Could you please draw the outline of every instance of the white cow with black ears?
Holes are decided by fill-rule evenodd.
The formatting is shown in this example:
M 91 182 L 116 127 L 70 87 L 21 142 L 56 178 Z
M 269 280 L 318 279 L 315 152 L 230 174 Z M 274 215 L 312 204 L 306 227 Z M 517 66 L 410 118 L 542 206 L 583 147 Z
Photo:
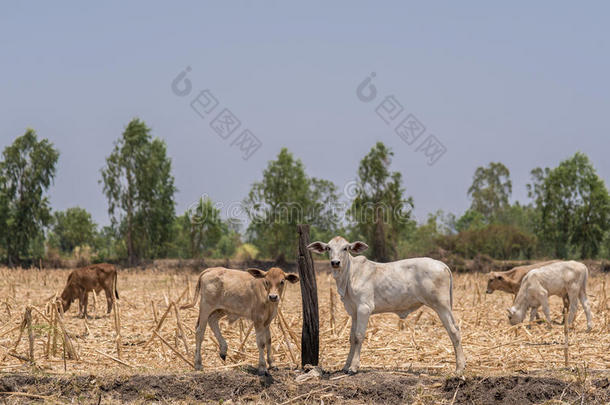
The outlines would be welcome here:
M 338 292 L 349 315 L 352 319 L 350 337 L 350 351 L 343 371 L 352 374 L 357 373 L 360 363 L 360 353 L 370 315 L 389 312 L 396 313 L 402 320 L 409 314 L 424 305 L 434 309 L 448 333 L 454 347 L 457 373 L 463 371 L 466 363 L 461 343 L 461 335 L 452 313 L 453 296 L 452 291 L 452 275 L 448 266 L 441 262 L 430 258 L 416 258 L 387 263 L 377 263 L 360 256 L 352 257 L 350 253 L 359 254 L 369 247 L 363 242 L 358 241 L 350 243 L 342 237 L 336 236 L 328 244 L 318 241 L 310 244 L 307 249 L 320 254 L 328 252 Z

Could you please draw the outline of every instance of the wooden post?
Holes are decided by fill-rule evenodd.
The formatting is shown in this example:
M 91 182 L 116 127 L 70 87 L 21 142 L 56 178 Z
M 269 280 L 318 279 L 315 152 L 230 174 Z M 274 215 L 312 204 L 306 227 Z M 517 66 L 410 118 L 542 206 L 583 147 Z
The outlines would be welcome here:
M 299 237 L 298 244 L 298 255 L 297 259 L 302 299 L 303 319 L 301 346 L 301 365 L 303 368 L 307 364 L 314 366 L 318 366 L 319 356 L 319 317 L 318 306 L 317 287 L 312 256 L 307 247 L 310 243 L 309 234 L 309 225 L 305 224 L 296 225 Z

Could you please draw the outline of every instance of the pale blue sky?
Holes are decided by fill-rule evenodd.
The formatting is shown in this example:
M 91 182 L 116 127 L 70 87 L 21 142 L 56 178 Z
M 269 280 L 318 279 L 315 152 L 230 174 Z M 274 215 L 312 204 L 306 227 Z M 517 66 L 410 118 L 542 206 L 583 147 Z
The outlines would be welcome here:
M 379 140 L 395 150 L 392 168 L 402 172 L 407 193 L 413 196 L 419 220 L 438 208 L 460 214 L 470 205 L 466 193 L 476 166 L 501 161 L 511 169 L 514 199 L 525 201 L 529 171 L 536 166 L 552 166 L 579 150 L 588 154 L 603 179 L 610 179 L 610 164 L 607 157 L 610 146 L 610 24 L 609 2 L 419 2 L 155 2 L 12 2 L 0 5 L 0 147 L 4 147 L 29 126 L 54 143 L 61 152 L 57 177 L 50 196 L 55 210 L 79 205 L 90 211 L 98 223 L 108 224 L 106 201 L 98 184 L 99 172 L 114 143 L 131 117 L 140 117 L 167 143 L 177 187 L 178 214 L 203 193 L 225 204 L 242 200 L 269 160 L 285 146 L 301 159 L 310 175 L 332 180 L 341 188 L 355 176 L 359 159 Z M 195 93 L 207 88 L 264 143 L 247 162 L 237 149 L 221 138 L 188 106 Z M 423 155 L 401 140 L 375 113 L 376 102 L 391 94 L 448 148 L 446 154 L 431 168 Z M 373 71 L 379 99 L 367 105 L 356 98 L 356 86 Z M 194 93 L 181 99 L 171 92 L 171 81 L 188 65 Z

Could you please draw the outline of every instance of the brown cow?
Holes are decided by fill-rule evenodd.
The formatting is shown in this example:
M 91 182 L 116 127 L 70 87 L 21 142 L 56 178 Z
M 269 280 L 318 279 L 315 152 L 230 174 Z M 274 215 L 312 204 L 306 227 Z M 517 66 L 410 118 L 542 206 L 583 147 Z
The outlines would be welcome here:
M 195 369 L 202 370 L 201 345 L 207 324 L 209 324 L 220 346 L 219 354 L 223 361 L 226 357 L 228 346 L 219 329 L 219 319 L 226 315 L 231 323 L 240 318 L 245 318 L 253 321 L 256 335 L 256 340 L 259 351 L 258 375 L 268 375 L 264 354 L 265 347 L 267 351 L 267 361 L 269 368 L 274 368 L 274 363 L 269 325 L 276 315 L 279 301 L 285 285 L 285 280 L 295 284 L 299 279 L 298 275 L 284 273 L 280 268 L 275 267 L 266 272 L 258 269 L 251 268 L 244 271 L 217 267 L 204 270 L 199 276 L 192 304 L 180 308 L 192 308 L 200 297 L 199 317 L 196 326 L 196 348 L 194 358 Z
M 513 302 L 518 293 L 522 282 L 526 274 L 532 270 L 546 266 L 555 263 L 560 262 L 560 260 L 550 260 L 533 264 L 514 267 L 510 270 L 502 272 L 489 272 L 486 294 L 490 294 L 497 290 L 507 292 L 513 294 Z M 531 315 L 530 314 L 531 319 L 539 319 L 537 312 L 537 308 L 532 308 Z M 564 310 L 569 308 L 569 300 L 567 296 L 563 296 Z
M 497 290 L 512 293 L 515 297 L 519 290 L 523 278 L 530 270 L 548 265 L 559 261 L 557 260 L 547 261 L 533 264 L 515 267 L 510 270 L 502 272 L 490 272 L 489 274 L 486 293 L 490 294 Z
M 117 272 L 114 265 L 106 263 L 101 263 L 74 270 L 70 273 L 65 287 L 61 295 L 61 299 L 64 313 L 68 310 L 71 304 L 75 299 L 79 298 L 79 317 L 87 317 L 87 312 L 88 292 L 95 290 L 97 294 L 103 289 L 106 295 L 107 303 L 107 312 L 110 313 L 114 303 L 114 299 L 119 297 L 116 285 L 117 283 Z

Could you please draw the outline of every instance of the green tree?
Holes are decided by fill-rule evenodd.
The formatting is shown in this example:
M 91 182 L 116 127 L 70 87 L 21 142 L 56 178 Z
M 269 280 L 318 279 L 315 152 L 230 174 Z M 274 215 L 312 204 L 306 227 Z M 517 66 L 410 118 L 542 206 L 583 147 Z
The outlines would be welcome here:
M 71 253 L 75 247 L 84 245 L 93 246 L 96 241 L 97 226 L 92 219 L 91 215 L 84 209 L 79 207 L 68 208 L 66 211 L 59 211 L 54 213 L 52 229 L 52 233 L 49 237 L 64 253 Z
M 47 139 L 38 140 L 35 130 L 28 129 L 23 136 L 16 138 L 12 145 L 5 147 L 0 164 L 0 222 L 0 243 L 5 249 L 9 265 L 18 263 L 25 258 L 31 258 L 34 254 L 39 255 L 41 248 L 34 246 L 44 239 L 44 227 L 48 225 L 51 219 L 51 212 L 48 198 L 46 194 L 56 174 L 56 165 L 60 154 Z
M 481 212 L 489 223 L 497 213 L 509 205 L 509 201 L 512 191 L 512 185 L 508 168 L 499 162 L 492 162 L 486 167 L 478 167 L 475 172 L 472 184 L 468 190 L 468 194 L 472 201 L 470 210 Z
M 171 160 L 167 156 L 165 142 L 157 138 L 152 139 L 149 128 L 140 119 L 133 119 L 115 144 L 112 152 L 106 159 L 106 166 L 101 170 L 103 187 L 109 206 L 108 210 L 113 226 L 118 227 L 125 239 L 129 263 L 133 265 L 142 257 L 162 257 L 166 255 L 172 239 L 172 231 L 175 214 L 174 194 L 176 190 L 171 172 Z
M 456 230 L 459 232 L 475 229 L 480 229 L 486 226 L 487 222 L 485 217 L 478 211 L 472 209 L 468 209 L 456 222 Z
M 358 170 L 358 178 L 354 198 L 347 214 L 352 223 L 352 230 L 355 238 L 363 238 L 369 245 L 368 256 L 374 260 L 388 261 L 396 257 L 397 253 L 396 246 L 401 233 L 406 229 L 410 219 L 413 202 L 412 197 L 404 198 L 404 190 L 401 185 L 402 179 L 400 172 L 391 172 L 389 168 L 393 152 L 379 141 L 361 161 Z
M 533 183 L 527 186 L 531 196 L 535 198 L 536 209 L 538 213 L 537 232 L 541 241 L 558 257 L 566 258 L 572 255 L 578 255 L 582 258 L 591 258 L 597 255 L 609 225 L 610 213 L 610 197 L 603 181 L 598 176 L 588 158 L 585 154 L 578 152 L 572 157 L 561 162 L 557 168 L 543 170 L 539 168 L 532 171 Z
M 305 172 L 302 162 L 294 157 L 286 148 L 282 148 L 276 160 L 270 161 L 263 173 L 263 179 L 253 184 L 248 196 L 244 201 L 244 206 L 250 221 L 247 231 L 249 238 L 262 250 L 264 254 L 274 258 L 291 257 L 295 256 L 296 240 L 296 225 L 300 223 L 309 223 L 313 226 L 312 234 L 318 235 L 322 232 L 330 233 L 336 230 L 338 226 L 336 211 L 331 208 L 337 203 L 336 187 L 330 182 L 308 177 Z
M 201 197 L 196 206 L 186 211 L 184 215 L 183 223 L 186 227 L 188 234 L 190 256 L 194 258 L 207 254 L 214 248 L 224 234 L 229 231 L 221 219 L 220 214 L 220 210 L 216 208 L 210 199 Z

